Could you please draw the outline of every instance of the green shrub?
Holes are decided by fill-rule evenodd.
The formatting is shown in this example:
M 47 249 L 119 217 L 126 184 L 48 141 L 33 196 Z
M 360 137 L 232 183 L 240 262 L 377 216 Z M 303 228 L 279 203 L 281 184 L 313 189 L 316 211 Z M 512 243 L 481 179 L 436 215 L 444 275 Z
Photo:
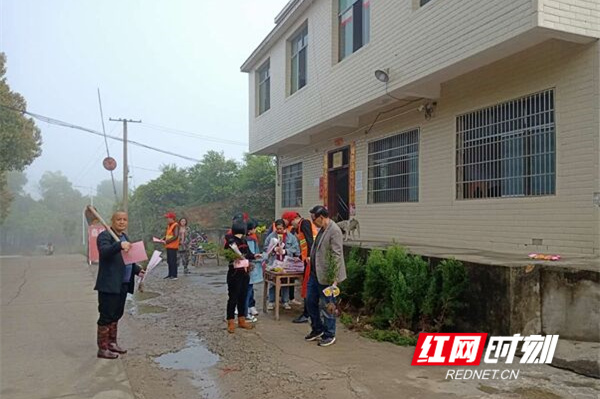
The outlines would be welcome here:
M 363 306 L 363 296 L 365 276 L 366 272 L 364 262 L 360 255 L 360 247 L 353 247 L 350 252 L 346 265 L 347 279 L 340 284 L 341 295 L 341 299 L 355 308 L 359 308 Z
M 412 328 L 412 321 L 415 311 L 415 304 L 409 288 L 402 272 L 398 270 L 393 272 L 390 276 L 391 290 L 390 296 L 392 311 L 393 309 L 393 317 L 389 323 L 402 328 Z
M 448 259 L 441 262 L 435 269 L 423 304 L 422 319 L 422 328 L 435 331 L 439 331 L 454 324 L 454 318 L 458 310 L 464 307 L 464 300 L 463 296 L 468 284 L 468 276 L 465 267 L 461 262 L 454 259 Z
M 386 275 L 387 265 L 387 261 L 382 250 L 375 249 L 370 252 L 367 260 L 365 270 L 365 275 L 363 295 L 363 301 L 368 309 L 373 310 L 383 300 L 388 289 L 387 284 L 388 283 Z
M 381 329 L 385 329 L 390 328 L 394 320 L 394 312 L 391 306 L 384 304 L 378 308 L 369 321 L 375 328 Z
M 428 290 L 431 277 L 427 262 L 419 256 L 414 256 L 408 256 L 403 272 L 409 292 L 410 297 L 413 301 L 416 315 L 421 312 L 422 304 Z
M 331 248 L 326 251 L 326 261 L 327 267 L 326 274 L 327 284 L 332 285 L 337 279 L 340 266 Z

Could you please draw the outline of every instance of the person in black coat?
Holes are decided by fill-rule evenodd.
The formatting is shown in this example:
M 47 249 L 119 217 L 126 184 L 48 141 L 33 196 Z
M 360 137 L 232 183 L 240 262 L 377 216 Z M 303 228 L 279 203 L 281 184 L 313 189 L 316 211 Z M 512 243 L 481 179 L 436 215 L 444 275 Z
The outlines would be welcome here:
M 227 308 L 227 331 L 234 334 L 235 328 L 235 309 L 238 308 L 238 326 L 243 329 L 253 329 L 252 325 L 246 322 L 246 305 L 247 293 L 250 279 L 248 269 L 250 265 L 243 267 L 238 267 L 242 262 L 230 260 L 227 276 L 228 295 Z M 260 254 L 253 254 L 250 250 L 247 242 L 245 236 L 247 232 L 247 223 L 243 220 L 234 218 L 230 234 L 226 234 L 224 249 L 229 249 L 236 250 L 247 260 L 256 260 L 261 258 Z
M 136 264 L 125 265 L 121 252 L 130 250 L 131 245 L 125 233 L 128 225 L 128 216 L 126 212 L 118 211 L 113 214 L 111 228 L 120 239 L 116 241 L 109 231 L 104 231 L 97 236 L 97 245 L 99 252 L 99 265 L 96 283 L 94 290 L 98 291 L 99 314 L 97 334 L 98 354 L 99 358 L 113 359 L 118 358 L 118 354 L 127 352 L 117 344 L 118 321 L 123 316 L 127 293 L 134 293 L 134 275 L 143 276 L 144 270 Z

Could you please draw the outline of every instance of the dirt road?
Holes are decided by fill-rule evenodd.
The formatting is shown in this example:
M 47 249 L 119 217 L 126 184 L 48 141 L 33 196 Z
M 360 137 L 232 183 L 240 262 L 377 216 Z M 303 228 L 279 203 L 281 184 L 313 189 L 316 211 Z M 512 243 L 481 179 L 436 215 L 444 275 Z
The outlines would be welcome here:
M 96 269 L 85 264 L 82 256 L 54 256 L 48 257 L 0 258 L 1 296 L 1 347 L 0 370 L 2 399 L 107 398 L 163 399 L 168 398 L 286 399 L 407 398 L 475 398 L 479 397 L 548 399 L 569 398 L 599 398 L 600 381 L 547 366 L 522 366 L 518 380 L 453 381 L 444 379 L 447 369 L 440 367 L 410 367 L 414 349 L 370 341 L 339 326 L 337 344 L 325 349 L 303 341 L 309 326 L 291 324 L 291 319 L 299 310 L 283 312 L 281 321 L 276 322 L 268 315 L 261 315 L 256 329 L 228 334 L 225 329 L 224 314 L 226 297 L 225 276 L 226 267 L 213 265 L 192 269 L 194 273 L 174 281 L 163 280 L 167 267 L 161 266 L 148 277 L 145 292 L 128 301 L 127 312 L 120 325 L 121 344 L 129 348 L 129 353 L 114 361 L 96 358 L 95 323 L 97 316 L 97 301 L 93 286 Z
M 414 349 L 368 340 L 339 326 L 338 341 L 333 347 L 322 348 L 313 343 L 304 342 L 303 337 L 308 331 L 308 324 L 297 325 L 290 322 L 299 310 L 284 312 L 279 322 L 262 313 L 254 331 L 239 331 L 232 335 L 226 333 L 224 318 L 226 295 L 225 277 L 226 267 L 211 265 L 193 269 L 193 274 L 181 277 L 176 281 L 162 280 L 167 268 L 159 268 L 148 279 L 145 293 L 136 295 L 129 307 L 129 315 L 125 318 L 126 334 L 124 341 L 132 350 L 123 359 L 135 396 L 144 399 L 201 397 L 210 398 L 290 398 L 332 399 L 361 398 L 473 398 L 477 397 L 550 399 L 565 398 L 597 398 L 600 394 L 600 381 L 547 366 L 522 366 L 518 380 L 445 381 L 446 367 L 410 367 Z M 256 289 L 257 299 L 263 290 Z

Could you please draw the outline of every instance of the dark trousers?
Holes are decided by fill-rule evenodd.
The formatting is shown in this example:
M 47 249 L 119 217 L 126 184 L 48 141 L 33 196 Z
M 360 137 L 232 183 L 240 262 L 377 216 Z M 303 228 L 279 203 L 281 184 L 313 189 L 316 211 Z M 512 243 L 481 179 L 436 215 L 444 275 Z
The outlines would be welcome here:
M 117 294 L 98 292 L 98 308 L 100 316 L 97 322 L 98 326 L 105 326 L 118 321 L 124 315 L 124 309 L 128 291 L 129 283 L 123 283 L 121 286 L 121 291 Z
M 228 295 L 227 310 L 227 319 L 230 320 L 235 318 L 235 310 L 237 306 L 239 317 L 245 317 L 247 312 L 246 305 L 247 295 L 250 278 L 248 273 L 242 269 L 236 269 L 230 267 L 227 274 Z
M 167 249 L 167 261 L 168 267 L 169 273 L 168 271 L 168 276 L 173 277 L 177 277 L 177 255 L 178 249 Z

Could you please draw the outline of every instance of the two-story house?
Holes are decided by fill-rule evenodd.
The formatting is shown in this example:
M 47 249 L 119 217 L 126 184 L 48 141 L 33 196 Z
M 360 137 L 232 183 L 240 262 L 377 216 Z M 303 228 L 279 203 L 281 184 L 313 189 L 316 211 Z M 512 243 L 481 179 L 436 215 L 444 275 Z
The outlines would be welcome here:
M 596 255 L 600 253 L 600 211 L 593 198 L 600 190 L 600 0 L 291 0 L 276 18 L 276 26 L 240 68 L 249 75 L 250 153 L 277 155 L 277 212 L 296 210 L 306 217 L 313 204 L 326 204 L 335 219 L 357 218 L 361 227 L 361 240 L 521 253 L 536 251 Z

